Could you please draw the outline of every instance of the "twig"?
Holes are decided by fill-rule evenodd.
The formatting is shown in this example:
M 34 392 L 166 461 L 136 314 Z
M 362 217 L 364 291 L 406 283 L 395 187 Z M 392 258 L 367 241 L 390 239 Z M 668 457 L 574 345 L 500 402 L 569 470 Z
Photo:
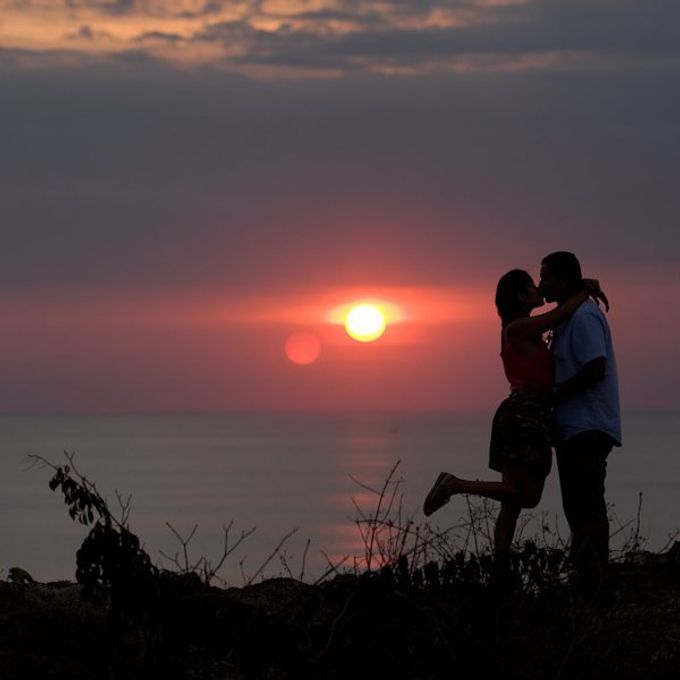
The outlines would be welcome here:
M 379 491 L 372 487 L 360 481 L 354 476 L 349 472 L 348 475 L 352 481 L 360 487 L 370 492 L 375 495 L 380 495 L 380 491 Z
M 184 565 L 183 569 L 184 573 L 189 573 L 192 569 L 189 564 L 188 545 L 192 539 L 199 525 L 195 524 L 189 535 L 186 539 L 182 537 L 178 531 L 174 528 L 170 522 L 166 522 L 166 525 L 176 537 L 179 540 L 182 547 L 184 559 Z
M 303 553 L 300 573 L 299 578 L 300 581 L 303 581 L 304 579 L 306 565 L 306 561 L 309 548 L 311 543 L 311 539 L 309 537 L 306 542 L 305 547 Z
M 246 585 L 251 585 L 255 579 L 259 576 L 269 563 L 279 552 L 281 548 L 288 539 L 298 531 L 298 528 L 295 528 L 283 537 L 279 543 L 272 552 L 252 576 L 246 583 Z
M 216 566 L 211 571 L 210 577 L 214 577 L 224 563 L 227 557 L 237 549 L 240 544 L 256 531 L 256 526 L 248 530 L 241 530 L 241 534 L 233 546 L 229 547 L 229 537 L 230 531 L 233 526 L 234 521 L 232 519 L 228 526 L 223 525 L 224 539 L 224 545 L 222 554 Z
M 314 583 L 314 585 L 318 585 L 320 583 L 332 573 L 340 574 L 339 569 L 350 557 L 349 555 L 345 555 L 337 564 L 333 564 L 330 558 L 324 550 L 319 550 L 324 557 L 329 565 L 329 567 Z

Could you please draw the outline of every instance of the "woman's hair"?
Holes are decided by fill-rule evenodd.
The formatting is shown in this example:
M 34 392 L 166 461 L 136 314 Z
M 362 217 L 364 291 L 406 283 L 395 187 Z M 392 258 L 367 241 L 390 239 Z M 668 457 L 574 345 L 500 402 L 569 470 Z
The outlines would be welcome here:
M 503 325 L 505 325 L 517 317 L 521 309 L 520 295 L 525 294 L 533 281 L 532 277 L 526 271 L 518 269 L 513 269 L 502 276 L 497 285 L 495 300 L 496 306 Z

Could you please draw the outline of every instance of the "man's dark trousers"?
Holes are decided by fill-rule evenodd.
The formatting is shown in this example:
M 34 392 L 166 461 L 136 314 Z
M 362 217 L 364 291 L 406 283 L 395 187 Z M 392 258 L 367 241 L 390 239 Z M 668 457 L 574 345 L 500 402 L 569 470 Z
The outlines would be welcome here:
M 589 598 L 600 593 L 607 582 L 609 553 L 609 524 L 605 499 L 606 460 L 613 447 L 613 439 L 607 434 L 598 430 L 590 430 L 576 435 L 556 447 L 556 456 L 564 511 L 572 534 L 571 557 L 581 594 Z

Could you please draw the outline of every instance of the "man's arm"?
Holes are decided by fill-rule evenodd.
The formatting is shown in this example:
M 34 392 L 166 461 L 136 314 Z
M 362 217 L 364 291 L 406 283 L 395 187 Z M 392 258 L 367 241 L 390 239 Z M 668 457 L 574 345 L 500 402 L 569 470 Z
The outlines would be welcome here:
M 586 363 L 577 374 L 554 387 L 553 394 L 555 401 L 561 401 L 576 396 L 604 379 L 606 371 L 606 357 L 602 356 L 594 359 Z

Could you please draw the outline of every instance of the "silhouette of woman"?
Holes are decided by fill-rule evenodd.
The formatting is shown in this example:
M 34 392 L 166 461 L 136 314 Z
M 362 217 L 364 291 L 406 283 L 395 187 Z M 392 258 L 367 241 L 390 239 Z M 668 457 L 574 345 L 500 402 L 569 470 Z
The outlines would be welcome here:
M 602 301 L 608 309 L 608 302 L 597 281 L 592 279 L 583 279 L 584 288 L 561 306 L 544 314 L 530 316 L 532 310 L 543 305 L 544 301 L 531 276 L 523 270 L 515 269 L 506 273 L 498 282 L 495 301 L 501 321 L 501 357 L 511 393 L 498 407 L 493 420 L 490 446 L 489 467 L 502 474 L 502 481 L 477 481 L 462 479 L 446 472 L 440 474 L 424 502 L 423 511 L 427 517 L 445 505 L 453 494 L 472 494 L 500 501 L 501 505 L 495 526 L 494 546 L 497 562 L 507 564 L 518 517 L 522 508 L 535 508 L 541 498 L 545 480 L 552 466 L 550 398 L 553 382 L 553 359 L 543 335 L 568 319 L 589 296 Z

